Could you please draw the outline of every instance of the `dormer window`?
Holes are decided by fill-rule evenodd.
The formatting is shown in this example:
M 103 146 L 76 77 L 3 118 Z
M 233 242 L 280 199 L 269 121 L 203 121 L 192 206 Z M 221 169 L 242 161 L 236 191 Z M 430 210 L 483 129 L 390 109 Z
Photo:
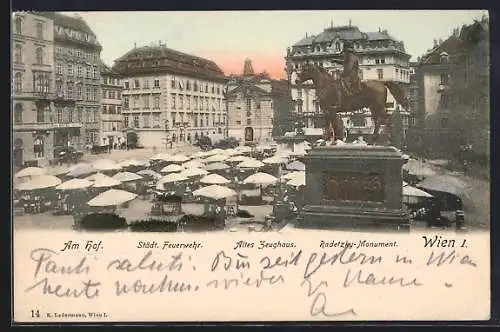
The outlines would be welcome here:
M 443 64 L 448 64 L 449 62 L 449 56 L 446 52 L 442 52 L 440 55 L 440 63 Z

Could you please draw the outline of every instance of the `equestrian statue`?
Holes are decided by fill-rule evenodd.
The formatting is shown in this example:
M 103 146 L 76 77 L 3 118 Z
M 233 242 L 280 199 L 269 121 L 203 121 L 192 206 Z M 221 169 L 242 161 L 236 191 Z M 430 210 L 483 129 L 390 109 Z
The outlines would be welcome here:
M 342 122 L 337 113 L 342 112 L 359 110 L 365 107 L 370 109 L 374 125 L 374 130 L 371 143 L 376 143 L 379 137 L 380 125 L 388 123 L 388 115 L 386 110 L 387 88 L 399 104 L 408 109 L 409 101 L 403 88 L 397 82 L 372 80 L 361 81 L 359 74 L 359 63 L 358 58 L 351 44 L 346 43 L 343 50 L 344 60 L 333 60 L 337 63 L 343 64 L 343 72 L 338 80 L 322 67 L 309 64 L 303 65 L 297 75 L 296 83 L 300 84 L 308 80 L 312 80 L 320 106 L 325 118 L 325 130 L 326 140 L 330 141 L 344 138 Z

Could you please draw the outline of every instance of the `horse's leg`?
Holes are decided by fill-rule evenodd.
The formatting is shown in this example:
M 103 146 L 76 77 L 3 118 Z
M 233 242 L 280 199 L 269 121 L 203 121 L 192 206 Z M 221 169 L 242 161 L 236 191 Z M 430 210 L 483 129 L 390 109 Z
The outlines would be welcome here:
M 372 113 L 372 117 L 374 124 L 374 129 L 371 140 L 370 144 L 373 145 L 375 145 L 378 139 L 378 137 L 380 126 L 379 116 L 374 112 Z

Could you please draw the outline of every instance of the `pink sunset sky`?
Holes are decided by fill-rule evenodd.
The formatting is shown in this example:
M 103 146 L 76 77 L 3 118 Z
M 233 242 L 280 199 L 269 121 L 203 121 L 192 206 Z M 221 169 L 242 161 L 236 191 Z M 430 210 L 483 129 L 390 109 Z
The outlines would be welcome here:
M 207 58 L 216 62 L 226 74 L 241 74 L 245 58 L 251 58 L 255 73 L 266 71 L 275 79 L 285 78 L 284 73 L 286 49 L 309 34 L 318 34 L 331 25 L 346 25 L 350 22 L 364 32 L 370 32 L 385 29 L 396 39 L 404 42 L 406 49 L 414 61 L 432 47 L 434 39 L 445 39 L 452 34 L 453 29 L 489 14 L 484 10 L 320 10 L 316 11 L 237 11 L 145 12 L 91 12 L 65 13 L 69 15 L 80 15 L 95 33 L 103 48 L 101 56 L 105 63 L 112 65 L 115 60 L 135 47 L 156 44 L 160 41 L 170 48 L 186 53 Z

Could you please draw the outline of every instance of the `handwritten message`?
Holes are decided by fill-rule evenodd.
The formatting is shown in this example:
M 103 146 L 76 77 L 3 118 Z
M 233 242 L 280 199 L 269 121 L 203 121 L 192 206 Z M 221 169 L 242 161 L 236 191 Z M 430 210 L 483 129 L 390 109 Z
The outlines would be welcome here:
M 24 233 L 17 235 L 15 255 L 15 313 L 21 321 L 129 321 L 160 320 L 173 321 L 326 320 L 441 319 L 486 319 L 489 314 L 489 249 L 483 235 L 476 235 L 378 235 L 331 232 L 297 232 L 290 234 L 252 234 L 155 235 L 115 234 L 63 234 L 46 242 L 44 237 L 31 238 L 34 234 Z M 467 304 L 474 302 L 474 310 Z

